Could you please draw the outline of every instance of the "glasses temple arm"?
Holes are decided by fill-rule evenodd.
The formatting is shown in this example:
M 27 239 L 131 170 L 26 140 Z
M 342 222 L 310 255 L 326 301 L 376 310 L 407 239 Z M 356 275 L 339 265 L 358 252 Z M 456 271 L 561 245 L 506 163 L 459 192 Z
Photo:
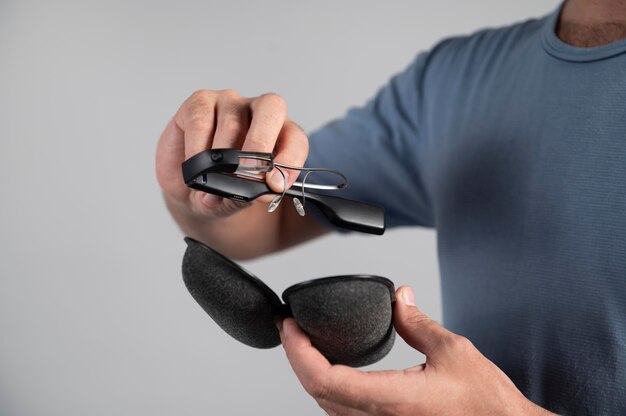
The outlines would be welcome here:
M 326 195 L 305 191 L 306 201 L 316 206 L 331 223 L 339 227 L 351 230 L 370 234 L 381 235 L 385 232 L 385 227 L 384 209 L 378 206 L 335 196 Z M 302 197 L 302 190 L 292 186 L 285 194 L 292 197 Z
M 382 235 L 385 229 L 384 209 L 378 206 L 334 196 L 324 195 L 305 190 L 306 200 L 317 207 L 332 224 L 342 228 L 371 234 Z M 208 180 L 204 183 L 192 181 L 188 184 L 191 188 L 237 200 L 246 201 L 251 201 L 265 194 L 276 194 L 263 181 L 256 181 L 230 175 L 213 173 L 206 175 Z M 293 186 L 286 191 L 286 195 L 297 198 L 302 196 L 302 187 Z

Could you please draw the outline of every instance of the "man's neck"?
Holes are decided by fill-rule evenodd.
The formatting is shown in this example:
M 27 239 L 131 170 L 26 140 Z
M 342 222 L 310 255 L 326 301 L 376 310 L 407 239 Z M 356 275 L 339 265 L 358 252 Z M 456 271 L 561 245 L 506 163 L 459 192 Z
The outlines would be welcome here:
M 557 36 L 566 43 L 580 47 L 596 47 L 612 43 L 626 38 L 626 0 L 568 0 L 562 10 L 557 28 Z

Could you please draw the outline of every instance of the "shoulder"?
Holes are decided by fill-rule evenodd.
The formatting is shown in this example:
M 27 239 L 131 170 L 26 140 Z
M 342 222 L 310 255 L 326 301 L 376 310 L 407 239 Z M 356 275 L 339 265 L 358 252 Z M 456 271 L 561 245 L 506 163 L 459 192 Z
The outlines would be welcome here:
M 478 55 L 484 57 L 495 54 L 510 51 L 515 51 L 528 46 L 533 45 L 535 41 L 540 40 L 542 32 L 549 16 L 538 19 L 531 19 L 511 25 L 500 27 L 483 29 L 468 35 L 447 38 L 441 41 L 433 47 L 429 54 L 433 58 L 461 58 L 472 55 Z
M 422 93 L 426 93 L 430 90 L 445 92 L 451 89 L 463 88 L 460 84 L 466 82 L 474 83 L 489 76 L 511 68 L 527 59 L 531 59 L 543 50 L 541 37 L 550 15 L 542 18 L 528 20 L 514 24 L 501 27 L 483 29 L 468 35 L 450 37 L 442 40 L 429 50 L 418 55 L 416 62 L 419 73 L 418 84 Z

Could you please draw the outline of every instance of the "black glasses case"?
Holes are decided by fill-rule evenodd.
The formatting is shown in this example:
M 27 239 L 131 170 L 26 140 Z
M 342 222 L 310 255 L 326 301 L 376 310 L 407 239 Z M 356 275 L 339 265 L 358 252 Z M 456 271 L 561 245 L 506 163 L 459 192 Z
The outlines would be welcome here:
M 187 249 L 183 258 L 182 271 L 185 284 L 192 296 L 220 327 L 234 338 L 247 345 L 258 348 L 271 348 L 280 344 L 280 338 L 274 323 L 275 316 L 292 316 L 298 324 L 309 336 L 313 345 L 332 363 L 358 367 L 375 363 L 387 355 L 393 345 L 395 334 L 392 323 L 392 308 L 395 297 L 394 284 L 384 277 L 365 275 L 348 275 L 320 278 L 300 283 L 287 288 L 282 295 L 284 302 L 263 282 L 231 260 L 198 241 L 186 237 Z

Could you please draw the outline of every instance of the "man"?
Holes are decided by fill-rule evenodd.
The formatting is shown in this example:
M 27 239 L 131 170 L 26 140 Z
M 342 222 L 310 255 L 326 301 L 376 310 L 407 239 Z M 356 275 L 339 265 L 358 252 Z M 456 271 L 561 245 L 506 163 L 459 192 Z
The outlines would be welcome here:
M 330 231 L 311 216 L 301 217 L 291 208 L 272 215 L 266 213 L 267 203 L 248 206 L 189 190 L 183 184 L 180 169 L 181 161 L 207 148 L 233 147 L 275 153 L 277 161 L 289 164 L 334 167 L 353 179 L 346 192 L 354 198 L 386 206 L 388 226 L 417 225 L 437 228 L 445 328 L 427 318 L 414 306 L 411 288 L 399 287 L 393 320 L 399 335 L 428 358 L 425 364 L 407 370 L 365 373 L 343 366 L 331 366 L 290 318 L 277 323 L 288 358 L 303 385 L 327 413 L 345 415 L 388 414 L 545 414 L 552 412 L 580 414 L 626 414 L 626 118 L 626 1 L 570 0 L 548 17 L 500 29 L 483 31 L 467 37 L 445 40 L 428 53 L 420 54 L 407 70 L 393 78 L 365 108 L 356 109 L 312 135 L 310 155 L 306 135 L 287 115 L 285 102 L 274 93 L 246 99 L 231 91 L 198 91 L 183 104 L 160 138 L 157 156 L 157 175 L 172 214 L 184 232 L 235 258 L 249 258 L 277 251 Z M 282 177 L 276 172 L 266 180 L 275 191 L 282 190 Z M 297 172 L 289 172 L 289 185 L 296 179 Z

